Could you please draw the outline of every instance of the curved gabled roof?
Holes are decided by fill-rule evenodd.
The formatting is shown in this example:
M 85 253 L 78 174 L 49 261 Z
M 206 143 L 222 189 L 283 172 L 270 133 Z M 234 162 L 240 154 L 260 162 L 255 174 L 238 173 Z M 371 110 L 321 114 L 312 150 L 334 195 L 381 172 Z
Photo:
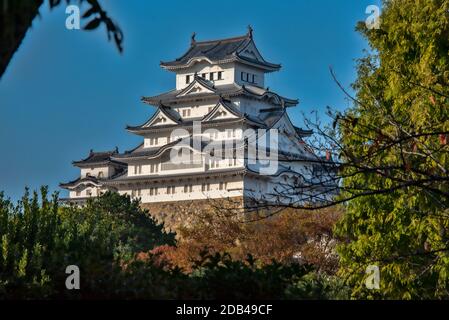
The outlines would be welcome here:
M 115 156 L 115 159 L 126 162 L 126 161 L 130 161 L 146 159 L 155 158 L 159 157 L 169 150 L 174 148 L 177 149 L 181 149 L 188 148 L 198 153 L 202 153 L 205 147 L 210 146 L 223 146 L 223 141 L 218 142 L 220 143 L 215 143 L 207 138 L 207 136 L 203 136 L 200 141 L 199 150 L 196 146 L 192 135 L 184 138 L 180 138 L 167 144 L 160 147 L 144 149 L 136 149 L 135 151 L 127 152 Z
M 220 124 L 222 125 L 227 123 L 230 124 L 234 123 L 238 121 L 247 123 L 247 124 L 259 127 L 264 128 L 266 127 L 266 123 L 260 119 L 256 117 L 247 114 L 243 114 L 233 106 L 231 102 L 225 99 L 220 97 L 217 103 L 213 109 L 200 118 L 195 118 L 187 120 L 180 119 L 176 124 L 172 124 L 160 126 L 153 126 L 148 125 L 152 122 L 152 119 L 154 119 L 154 115 L 148 120 L 143 124 L 139 126 L 127 126 L 126 128 L 129 132 L 137 134 L 143 134 L 150 131 L 160 129 L 164 129 L 178 127 L 191 127 L 195 121 L 201 122 L 202 125 L 207 126 L 212 126 L 216 124 Z M 213 119 L 213 115 L 220 107 L 224 108 L 236 117 L 235 118 Z
M 259 127 L 265 128 L 266 127 L 266 123 L 264 123 L 261 119 L 257 118 L 254 117 L 247 114 L 243 114 L 240 110 L 236 109 L 231 102 L 221 97 L 220 98 L 215 107 L 202 118 L 201 121 L 206 123 L 210 121 L 215 112 L 221 107 L 222 107 L 236 117 L 241 119 L 245 121 L 246 123 L 253 124 Z M 224 119 L 220 121 L 227 121 Z
M 156 111 L 150 118 L 141 125 L 135 126 L 126 126 L 126 129 L 131 132 L 144 128 L 150 127 L 152 122 L 161 114 L 165 115 L 168 119 L 172 120 L 175 124 L 175 125 L 180 124 L 181 124 L 182 120 L 180 116 L 175 112 L 168 107 L 165 106 L 160 103 L 157 110 Z
M 71 181 L 67 183 L 61 183 L 58 185 L 62 188 L 70 190 L 75 188 L 79 186 L 80 185 L 91 185 L 95 187 L 97 187 L 101 186 L 101 182 L 96 177 L 86 176 L 88 177 L 81 178 Z
M 123 176 L 116 179 L 112 179 L 104 182 L 104 184 L 110 186 L 135 182 L 147 182 L 156 180 L 169 179 L 193 178 L 206 177 L 215 177 L 233 175 L 243 175 L 248 171 L 244 168 L 224 168 L 222 169 L 216 169 L 211 171 L 191 172 L 181 173 L 174 175 L 167 175 L 163 176 L 155 175 L 142 175 L 127 177 L 129 176 Z
M 305 129 L 294 126 L 293 126 L 297 134 L 301 137 L 308 137 L 312 135 L 313 134 L 313 130 L 309 129 Z
M 270 90 L 250 85 L 239 85 L 235 83 L 217 86 L 211 86 L 210 83 L 207 87 L 211 92 L 203 92 L 191 94 L 186 94 L 182 95 L 182 92 L 189 92 L 185 89 L 179 90 L 172 90 L 155 96 L 141 97 L 143 102 L 154 106 L 158 106 L 162 103 L 165 105 L 170 105 L 174 103 L 178 103 L 192 100 L 217 98 L 221 97 L 228 98 L 240 96 L 244 96 L 256 99 L 262 100 L 266 99 L 272 101 L 273 104 L 288 107 L 295 106 L 300 102 L 296 99 L 292 99 L 284 97 Z M 202 79 L 205 85 L 207 84 L 207 80 Z
M 176 96 L 178 97 L 188 93 L 196 84 L 199 84 L 205 88 L 213 92 L 215 92 L 215 85 L 210 81 L 201 77 L 196 74 L 194 76 L 194 80 L 186 87 L 180 90 L 178 90 Z
M 119 165 L 124 165 L 118 162 L 115 162 L 110 158 L 114 155 L 119 153 L 117 147 L 115 150 L 109 151 L 105 151 L 95 152 L 92 150 L 90 151 L 88 156 L 84 159 L 78 161 L 74 161 L 71 163 L 75 166 L 80 167 L 104 165 L 114 164 Z
M 114 158 L 115 159 L 119 161 L 124 161 L 128 159 L 136 159 L 152 157 L 156 157 L 161 154 L 165 151 L 171 148 L 176 146 L 182 139 L 178 139 L 176 140 L 171 142 L 167 144 L 160 147 L 152 148 L 141 148 L 142 145 L 130 151 L 126 151 L 125 153 L 115 155 Z
M 202 117 L 201 121 L 207 121 L 211 119 L 211 118 L 217 110 L 221 107 L 222 107 L 228 111 L 233 115 L 239 118 L 242 118 L 243 116 L 240 112 L 233 107 L 231 103 L 230 103 L 226 100 L 220 97 L 220 99 L 212 110 Z
M 82 178 L 81 177 L 69 182 L 65 183 L 60 183 L 59 185 L 60 187 L 65 189 L 72 190 L 76 188 L 81 185 L 91 185 L 96 187 L 100 187 L 104 184 L 103 183 L 109 180 L 118 178 L 124 175 L 126 175 L 127 171 L 128 170 L 124 169 L 117 172 L 112 176 L 108 178 L 100 178 L 92 176 L 86 176 Z
M 193 35 L 190 47 L 182 56 L 172 61 L 165 62 L 161 62 L 160 66 L 168 70 L 175 70 L 187 68 L 189 67 L 197 61 L 205 60 L 211 63 L 223 63 L 236 61 L 247 64 L 269 71 L 276 71 L 280 69 L 281 65 L 268 62 L 262 57 L 254 42 L 252 34 L 252 30 L 249 26 L 249 30 L 247 34 L 243 36 L 221 39 L 205 41 L 195 41 L 195 35 Z M 246 48 L 251 46 L 256 52 L 257 58 L 251 58 L 244 54 Z

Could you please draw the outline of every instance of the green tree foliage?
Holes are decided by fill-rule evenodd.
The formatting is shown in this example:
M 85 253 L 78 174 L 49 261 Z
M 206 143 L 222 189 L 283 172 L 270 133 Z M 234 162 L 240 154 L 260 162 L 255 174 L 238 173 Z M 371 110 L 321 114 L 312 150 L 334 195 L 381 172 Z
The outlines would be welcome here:
M 341 132 L 343 149 L 342 158 L 352 164 L 345 169 L 344 190 L 363 190 L 367 196 L 358 197 L 350 201 L 345 214 L 337 229 L 339 235 L 346 240 L 339 248 L 341 259 L 341 275 L 353 288 L 353 297 L 410 299 L 449 298 L 449 185 L 448 181 L 449 159 L 448 147 L 449 113 L 449 0 L 390 0 L 383 3 L 380 29 L 368 30 L 363 22 L 357 28 L 368 41 L 372 50 L 358 62 L 358 78 L 354 85 L 356 92 L 355 106 L 339 119 L 337 127 Z M 365 287 L 366 269 L 367 265 L 378 265 L 380 269 L 380 290 L 369 290 Z M 364 168 L 362 175 L 356 173 L 360 168 Z
M 0 194 L 0 296 L 10 298 L 27 296 L 44 298 L 53 296 L 55 293 L 75 295 L 65 289 L 65 268 L 69 265 L 77 265 L 82 273 L 83 295 L 95 294 L 108 291 L 115 275 L 120 272 L 122 265 L 134 258 L 134 254 L 142 250 L 150 250 L 155 246 L 163 244 L 174 244 L 174 235 L 162 233 L 162 226 L 155 224 L 148 214 L 140 209 L 138 201 L 132 201 L 127 197 L 112 193 L 107 193 L 103 197 L 91 201 L 84 207 L 59 207 L 56 195 L 50 201 L 47 196 L 47 189 L 42 187 L 40 200 L 36 192 L 30 197 L 28 191 L 19 203 L 14 205 Z
M 46 188 L 42 188 L 40 199 L 35 191 L 31 197 L 28 191 L 16 206 L 0 194 L 0 299 L 25 299 L 29 298 L 50 299 L 115 299 L 119 298 L 134 299 L 212 299 L 216 298 L 239 299 L 291 299 L 321 297 L 328 298 L 340 298 L 335 281 L 309 276 L 312 267 L 275 263 L 258 266 L 252 256 L 242 260 L 233 260 L 227 253 L 203 254 L 194 263 L 192 273 L 186 273 L 174 266 L 162 263 L 158 256 L 159 248 L 171 248 L 175 245 L 174 234 L 164 234 L 162 225 L 156 225 L 147 212 L 140 209 L 139 201 L 133 201 L 128 197 L 109 192 L 90 201 L 84 207 L 58 205 L 57 194 L 49 201 Z M 64 286 L 68 275 L 65 272 L 67 265 L 77 265 L 80 270 L 80 290 L 69 290 Z M 300 288 L 313 288 L 308 294 Z M 157 252 L 150 255 L 149 251 Z

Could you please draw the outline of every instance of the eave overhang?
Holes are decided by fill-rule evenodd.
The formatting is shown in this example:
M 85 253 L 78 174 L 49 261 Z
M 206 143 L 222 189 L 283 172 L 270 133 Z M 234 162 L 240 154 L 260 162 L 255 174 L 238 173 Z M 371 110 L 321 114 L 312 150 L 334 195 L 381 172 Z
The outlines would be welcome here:
M 193 179 L 197 178 L 212 177 L 216 177 L 234 175 L 243 175 L 247 173 L 247 168 L 233 168 L 235 169 L 211 170 L 205 172 L 191 173 L 177 174 L 169 175 L 171 174 L 163 175 L 153 175 L 126 177 L 119 179 L 109 180 L 104 182 L 104 185 L 109 186 L 125 185 L 129 184 L 161 181 L 165 181 L 169 180 L 178 181 L 183 178 Z
M 243 96 L 257 100 L 274 99 L 273 101 L 279 105 L 283 105 L 285 107 L 292 107 L 298 105 L 299 101 L 298 99 L 292 99 L 284 97 L 274 92 L 258 88 L 258 90 L 263 91 L 259 94 L 255 90 L 248 86 L 241 86 L 234 84 L 232 89 L 228 84 L 224 89 L 215 86 L 210 89 L 214 92 L 210 92 L 184 95 L 179 96 L 182 90 L 174 90 L 152 97 L 142 97 L 141 101 L 153 106 L 157 106 L 162 103 L 166 105 L 175 105 L 186 102 L 197 101 L 218 100 L 220 97 L 228 99 L 235 97 Z

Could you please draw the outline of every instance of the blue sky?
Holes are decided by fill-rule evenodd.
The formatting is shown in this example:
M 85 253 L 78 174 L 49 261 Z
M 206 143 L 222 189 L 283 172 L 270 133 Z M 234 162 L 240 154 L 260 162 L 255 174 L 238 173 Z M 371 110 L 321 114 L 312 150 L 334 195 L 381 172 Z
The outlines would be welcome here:
M 380 5 L 380 1 L 368 0 L 236 1 L 137 1 L 101 0 L 108 14 L 120 25 L 124 33 L 124 53 L 120 56 L 113 43 L 108 42 L 103 27 L 91 32 L 65 29 L 65 5 L 50 11 L 46 1 L 33 25 L 0 81 L 0 190 L 16 201 L 22 194 L 25 186 L 35 189 L 47 184 L 52 191 L 57 190 L 59 182 L 72 180 L 79 174 L 78 169 L 72 167 L 71 161 L 85 158 L 90 149 L 109 150 L 117 146 L 122 150 L 129 149 L 140 143 L 141 139 L 125 131 L 125 125 L 142 124 L 155 110 L 139 101 L 141 96 L 157 94 L 174 88 L 174 75 L 159 68 L 160 60 L 170 60 L 183 54 L 188 47 L 191 33 L 195 30 L 198 41 L 246 34 L 248 24 L 252 24 L 256 44 L 266 59 L 284 65 L 280 72 L 269 74 L 266 85 L 282 95 L 300 99 L 300 105 L 289 112 L 293 122 L 301 127 L 303 111 L 307 113 L 313 110 L 323 111 L 327 105 L 342 109 L 349 105 L 342 93 L 331 79 L 328 68 L 332 66 L 341 82 L 347 87 L 355 78 L 355 59 L 362 56 L 366 43 L 354 30 L 356 23 L 367 18 L 366 7 L 371 4 Z

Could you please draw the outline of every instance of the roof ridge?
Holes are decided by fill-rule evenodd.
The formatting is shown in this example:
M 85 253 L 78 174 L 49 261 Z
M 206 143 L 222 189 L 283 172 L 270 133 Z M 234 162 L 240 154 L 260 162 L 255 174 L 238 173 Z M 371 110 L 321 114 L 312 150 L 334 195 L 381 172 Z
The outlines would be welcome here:
M 220 39 L 211 40 L 197 41 L 196 40 L 195 45 L 204 44 L 211 44 L 217 42 L 231 42 L 248 39 L 250 35 L 246 34 L 245 35 L 232 37 Z
M 102 151 L 95 151 L 92 149 L 90 150 L 88 155 L 87 157 L 80 160 L 74 161 L 71 162 L 73 163 L 80 163 L 85 162 L 91 159 L 96 156 L 100 155 L 104 155 L 109 157 L 113 155 L 118 153 L 118 149 L 116 148 L 112 150 Z
M 108 153 L 112 153 L 116 151 L 116 149 L 112 150 L 102 151 L 97 151 L 91 150 L 90 153 L 93 154 L 97 154 L 106 153 L 104 154 Z

